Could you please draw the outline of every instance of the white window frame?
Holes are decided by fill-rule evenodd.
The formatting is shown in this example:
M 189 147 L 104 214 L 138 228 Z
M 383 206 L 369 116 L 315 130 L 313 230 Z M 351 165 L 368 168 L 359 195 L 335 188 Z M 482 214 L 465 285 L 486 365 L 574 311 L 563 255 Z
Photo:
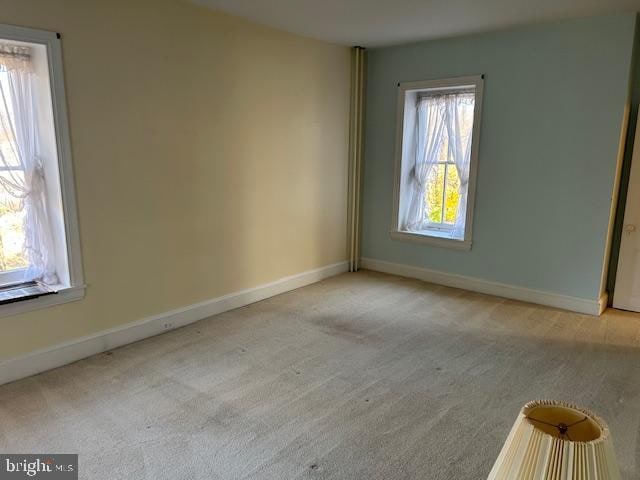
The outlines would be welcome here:
M 475 200 L 483 93 L 484 75 L 469 76 L 432 80 L 398 83 L 395 156 L 393 201 L 390 237 L 395 240 L 414 242 L 440 247 L 462 250 L 470 250 L 472 243 L 473 216 Z M 400 227 L 400 210 L 403 206 L 403 185 L 408 181 L 407 170 L 403 166 L 412 164 L 415 154 L 413 146 L 414 113 L 410 112 L 407 106 L 412 107 L 413 103 L 412 98 L 417 96 L 424 92 L 462 90 L 474 87 L 475 99 L 471 152 L 464 239 L 448 238 L 449 229 L 437 226 L 418 232 L 403 231 Z
M 6 316 L 82 299 L 85 291 L 74 180 L 64 79 L 60 34 L 44 30 L 0 24 L 0 40 L 23 42 L 42 45 L 46 48 L 47 55 L 54 127 L 64 222 L 64 244 L 66 248 L 66 267 L 68 267 L 68 282 L 56 288 L 57 293 L 4 305 L 0 305 L 0 317 Z M 16 271 L 7 271 L 9 276 Z

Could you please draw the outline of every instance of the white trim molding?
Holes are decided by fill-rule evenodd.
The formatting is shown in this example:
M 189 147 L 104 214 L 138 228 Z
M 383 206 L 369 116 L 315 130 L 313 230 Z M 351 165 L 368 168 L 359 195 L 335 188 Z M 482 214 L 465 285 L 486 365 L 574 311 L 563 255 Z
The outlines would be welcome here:
M 40 297 L 24 299 L 2 305 L 0 305 L 0 318 L 11 316 L 62 304 L 80 300 L 84 298 L 86 286 L 81 285 L 80 286 L 66 287 L 61 288 L 54 293 L 41 296 Z
M 596 300 L 563 295 L 485 280 L 473 277 L 458 275 L 436 270 L 368 258 L 361 258 L 361 268 L 421 280 L 428 282 L 497 296 L 527 302 L 554 307 L 580 313 L 599 316 L 607 306 L 607 297 L 606 293 Z
M 457 240 L 449 238 L 432 235 L 423 234 L 416 232 L 395 231 L 391 230 L 390 235 L 391 239 L 422 244 L 427 244 L 432 246 L 441 247 L 458 250 L 465 250 L 467 251 L 471 249 L 471 240 Z
M 151 316 L 133 322 L 16 357 L 0 361 L 0 385 L 65 365 L 102 352 L 154 336 L 224 312 L 248 305 L 325 279 L 348 271 L 348 262 L 344 261 L 297 274 L 255 287 L 235 292 L 174 310 Z

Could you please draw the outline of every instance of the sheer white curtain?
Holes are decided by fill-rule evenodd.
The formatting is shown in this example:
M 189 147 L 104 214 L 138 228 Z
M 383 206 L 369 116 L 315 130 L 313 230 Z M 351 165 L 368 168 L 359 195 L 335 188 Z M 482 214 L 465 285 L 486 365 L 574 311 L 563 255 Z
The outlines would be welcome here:
M 36 279 L 48 284 L 57 283 L 54 253 L 51 231 L 46 202 L 46 186 L 43 166 L 38 154 L 38 143 L 34 77 L 29 48 L 0 44 L 0 135 L 4 141 L 3 146 L 0 150 L 0 166 L 4 174 L 0 176 L 0 185 L 10 195 L 21 202 L 24 214 L 25 248 L 29 264 L 24 280 L 28 281 Z
M 409 206 L 404 224 L 402 228 L 407 231 L 418 231 L 422 229 L 425 221 L 428 217 L 428 205 L 425 198 L 428 177 L 437 159 L 443 138 L 445 109 L 443 100 L 441 96 L 418 97 L 416 128 L 415 138 L 416 146 L 415 162 L 411 171 L 412 185 Z
M 465 230 L 470 164 L 471 142 L 475 96 L 472 92 L 446 95 L 446 106 L 445 121 L 449 143 L 449 152 L 455 163 L 460 181 L 459 190 L 459 200 L 456 217 L 452 233 L 453 238 L 463 239 Z

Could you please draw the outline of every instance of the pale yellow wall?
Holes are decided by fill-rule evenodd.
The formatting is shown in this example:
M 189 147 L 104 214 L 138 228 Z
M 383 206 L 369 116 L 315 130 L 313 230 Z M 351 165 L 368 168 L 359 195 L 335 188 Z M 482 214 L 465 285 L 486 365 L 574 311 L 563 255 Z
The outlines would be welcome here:
M 346 259 L 346 196 L 350 50 L 250 24 L 236 18 L 172 0 L 0 0 L 0 22 L 61 32 L 87 294 L 85 300 L 0 320 L 0 358 L 7 358 L 304 271 Z

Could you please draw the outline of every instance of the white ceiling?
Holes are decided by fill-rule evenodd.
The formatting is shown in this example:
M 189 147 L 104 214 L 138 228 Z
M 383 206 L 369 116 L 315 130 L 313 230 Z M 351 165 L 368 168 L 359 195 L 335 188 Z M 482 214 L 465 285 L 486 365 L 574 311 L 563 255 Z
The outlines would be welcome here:
M 640 10 L 640 0 L 190 0 L 196 3 L 233 14 L 256 22 L 302 35 L 344 45 L 380 46 L 417 40 L 439 38 L 549 20 Z

